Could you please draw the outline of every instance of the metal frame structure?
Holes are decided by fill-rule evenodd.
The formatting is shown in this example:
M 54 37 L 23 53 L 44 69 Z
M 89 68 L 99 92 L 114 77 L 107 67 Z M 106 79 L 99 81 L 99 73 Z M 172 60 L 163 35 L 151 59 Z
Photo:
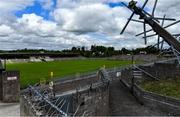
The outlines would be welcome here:
M 32 110 L 35 116 L 68 116 L 69 105 L 68 98 L 64 98 L 62 97 L 58 98 L 54 98 L 50 95 L 49 94 L 47 91 L 43 91 L 43 92 L 38 88 L 34 87 L 30 85 L 28 88 L 29 88 L 29 89 L 28 93 L 31 95 L 24 95 L 24 96 L 31 106 L 31 110 Z
M 84 92 L 88 92 L 90 91 L 97 90 L 97 91 L 104 87 L 107 88 L 108 85 L 109 87 L 109 82 L 110 80 L 107 72 L 105 69 L 101 69 L 100 71 L 99 69 L 98 75 L 99 81 L 95 83 L 82 87 L 80 87 L 71 91 L 69 92 L 71 93 L 66 93 L 66 92 L 62 94 L 54 96 L 50 90 L 49 91 L 48 87 L 40 87 L 36 85 L 32 86 L 30 84 L 26 91 L 22 96 L 27 104 L 25 105 L 28 106 L 28 111 L 30 111 L 32 116 L 77 116 L 78 115 L 80 110 L 82 111 L 80 107 L 81 106 L 81 102 L 77 101 L 76 103 L 77 98 L 79 98 L 80 94 Z M 87 110 L 82 112 L 82 116 L 86 116 L 91 114 Z
M 146 43 L 147 45 L 147 38 L 150 37 L 158 35 L 158 43 L 156 44 L 158 47 L 159 50 L 159 46 L 161 43 L 161 50 L 163 47 L 164 42 L 166 42 L 172 49 L 180 64 L 180 60 L 179 62 L 180 56 L 179 57 L 180 48 L 180 42 L 175 38 L 180 36 L 180 34 L 172 34 L 170 33 L 165 29 L 176 24 L 180 22 L 180 20 L 176 21 L 175 22 L 176 19 L 170 18 L 166 18 L 165 14 L 163 18 L 158 18 L 154 16 L 155 10 L 157 5 L 157 1 L 159 0 L 155 0 L 155 3 L 153 9 L 152 14 L 150 14 L 144 10 L 145 7 L 148 2 L 148 0 L 146 0 L 142 7 L 138 7 L 136 4 L 138 3 L 133 0 L 127 5 L 123 2 L 121 3 L 133 12 L 128 20 L 128 21 L 120 34 L 124 34 L 123 33 L 127 27 L 130 21 L 133 21 L 143 23 L 144 31 L 144 32 L 138 34 L 135 36 L 139 36 L 143 34 L 144 34 L 145 45 Z M 165 20 L 174 21 L 174 22 L 166 26 L 163 26 Z M 139 20 L 140 19 L 144 21 L 142 21 L 132 19 L 134 15 L 135 14 L 140 16 Z M 153 29 L 147 30 L 146 30 L 146 24 L 148 24 Z M 156 33 L 152 35 L 146 35 L 147 32 L 150 32 L 153 31 Z M 160 23 L 159 20 L 162 20 L 162 24 L 158 24 Z M 163 40 L 160 43 L 160 40 L 161 36 Z
M 180 52 L 176 50 L 172 45 L 171 48 L 178 61 L 178 62 L 180 66 Z

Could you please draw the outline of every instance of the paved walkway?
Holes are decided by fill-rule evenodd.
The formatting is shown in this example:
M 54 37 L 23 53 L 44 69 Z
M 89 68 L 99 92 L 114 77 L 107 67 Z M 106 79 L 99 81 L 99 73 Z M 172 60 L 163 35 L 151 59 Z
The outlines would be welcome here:
M 1 117 L 14 116 L 12 117 L 16 116 L 20 116 L 20 104 L 18 103 L 4 103 L 0 102 L 0 115 Z
M 119 81 L 113 81 L 110 86 L 110 115 L 113 116 L 160 116 L 167 115 L 157 110 L 151 110 L 151 109 L 140 104 L 137 101 L 127 88 Z

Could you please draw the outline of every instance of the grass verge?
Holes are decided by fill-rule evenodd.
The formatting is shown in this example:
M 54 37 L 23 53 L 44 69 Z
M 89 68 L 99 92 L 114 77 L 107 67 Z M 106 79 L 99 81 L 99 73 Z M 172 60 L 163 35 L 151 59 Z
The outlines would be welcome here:
M 166 96 L 172 97 L 180 99 L 180 78 L 177 78 L 175 79 L 162 80 L 158 81 L 145 82 L 141 84 L 141 88 L 142 86 L 145 90 L 156 93 Z

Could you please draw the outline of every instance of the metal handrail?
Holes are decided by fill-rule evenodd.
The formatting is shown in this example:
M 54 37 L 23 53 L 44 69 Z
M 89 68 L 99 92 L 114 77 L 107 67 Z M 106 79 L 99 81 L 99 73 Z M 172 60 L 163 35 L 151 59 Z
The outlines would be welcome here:
M 176 50 L 172 45 L 171 48 L 174 54 L 177 58 L 179 65 L 180 63 L 180 52 Z
M 149 73 L 135 65 L 132 65 L 139 70 L 152 78 L 156 80 L 160 80 L 159 79 Z
M 55 105 L 49 101 L 46 97 L 41 95 L 35 88 L 30 85 L 29 87 L 31 88 L 34 93 L 35 93 L 42 99 L 50 105 L 52 106 L 52 108 L 56 109 L 58 112 L 64 116 L 67 116 L 67 114 L 60 109 Z

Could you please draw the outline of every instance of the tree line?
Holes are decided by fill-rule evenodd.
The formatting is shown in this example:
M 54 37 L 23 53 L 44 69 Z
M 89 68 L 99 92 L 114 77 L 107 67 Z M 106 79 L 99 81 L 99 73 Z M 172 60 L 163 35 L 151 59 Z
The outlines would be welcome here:
M 149 46 L 144 48 L 130 49 L 123 48 L 119 50 L 115 50 L 115 48 L 113 47 L 109 47 L 101 46 L 91 45 L 91 48 L 90 49 L 86 49 L 84 46 L 80 47 L 72 47 L 71 49 L 67 50 L 63 50 L 63 52 L 71 52 L 80 54 L 81 56 L 90 57 L 107 57 L 119 55 L 129 55 L 144 54 L 158 54 L 160 51 L 155 47 L 153 47 Z
M 158 54 L 159 52 L 159 50 L 155 47 L 153 47 L 149 46 L 144 48 L 130 49 L 123 48 L 119 50 L 115 50 L 115 48 L 113 47 L 107 47 L 103 46 L 91 45 L 90 49 L 84 46 L 72 47 L 71 49 L 59 50 L 53 50 L 37 49 L 29 49 L 25 48 L 25 49 L 14 50 L 6 51 L 0 50 L 0 53 L 48 53 L 65 54 L 78 54 L 79 56 L 90 57 L 107 57 L 119 55 L 126 55 L 147 54 Z

